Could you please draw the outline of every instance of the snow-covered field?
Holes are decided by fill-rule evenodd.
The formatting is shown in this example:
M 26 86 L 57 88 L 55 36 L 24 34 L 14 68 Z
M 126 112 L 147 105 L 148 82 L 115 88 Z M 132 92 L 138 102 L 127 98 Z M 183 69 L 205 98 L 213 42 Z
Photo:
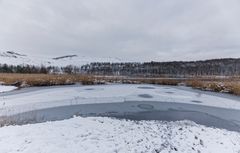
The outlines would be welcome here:
M 85 118 L 77 117 L 72 119 L 61 121 L 44 123 L 31 125 L 17 126 L 13 126 L 0 128 L 0 152 L 3 153 L 79 153 L 130 153 L 167 153 L 171 152 L 188 153 L 240 153 L 240 134 L 235 132 L 229 132 L 225 130 L 214 129 L 198 125 L 188 121 L 172 122 L 150 121 L 142 121 L 138 122 L 105 118 Z
M 102 58 L 95 58 L 78 55 L 69 55 L 61 56 L 61 55 L 53 57 L 52 58 L 47 56 L 27 55 L 22 53 L 18 53 L 13 51 L 8 51 L 4 52 L 0 52 L 0 64 L 17 65 L 26 65 L 26 64 L 30 65 L 41 66 L 41 65 L 48 66 L 58 66 L 58 67 L 70 65 L 79 66 L 93 62 L 118 62 L 121 61 L 117 58 L 106 57 Z
M 54 152 L 63 153 L 86 153 L 95 152 L 110 153 L 117 152 L 121 153 L 136 152 L 150 153 L 169 152 L 189 153 L 193 152 L 202 153 L 218 153 L 222 152 L 231 153 L 240 153 L 240 133 L 231 131 L 203 126 L 190 121 L 177 121 L 173 122 L 153 121 L 137 121 L 123 120 L 105 117 L 76 117 L 68 119 L 57 121 L 17 126 L 8 126 L 0 128 L 0 153 L 50 153 Z M 112 85 L 90 86 L 82 86 L 70 86 L 43 88 L 32 88 L 4 93 L 0 94 L 0 116 L 8 116 L 29 111 L 51 108 L 56 108 L 60 106 L 64 106 L 82 107 L 87 104 L 94 106 L 94 104 L 100 105 L 111 104 L 124 104 L 124 107 L 134 107 L 125 109 L 128 111 L 141 111 L 152 110 L 154 111 L 161 110 L 165 104 L 173 105 L 174 104 L 185 106 L 190 106 L 199 107 L 199 111 L 203 111 L 201 107 L 206 107 L 206 111 L 215 110 L 212 112 L 208 112 L 210 116 L 218 115 L 216 118 L 228 119 L 238 124 L 240 116 L 240 103 L 238 98 L 229 98 L 198 92 L 183 90 L 179 88 L 165 86 L 143 85 Z M 140 108 L 133 106 L 131 102 L 142 104 Z M 225 110 L 222 112 L 217 112 L 220 110 Z M 186 108 L 178 108 L 181 110 Z M 122 108 L 117 108 L 123 111 Z
M 0 85 L 0 93 L 5 92 L 11 91 L 17 89 L 17 87 L 13 86 L 8 86 Z

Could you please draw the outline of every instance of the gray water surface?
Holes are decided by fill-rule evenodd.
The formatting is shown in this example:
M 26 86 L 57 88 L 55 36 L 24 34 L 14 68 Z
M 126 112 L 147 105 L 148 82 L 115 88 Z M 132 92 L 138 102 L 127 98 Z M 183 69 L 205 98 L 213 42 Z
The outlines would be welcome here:
M 188 120 L 193 121 L 199 124 L 211 127 L 221 128 L 233 131 L 237 131 L 240 132 L 240 111 L 238 110 L 228 109 L 213 107 L 190 104 L 176 103 L 163 102 L 145 101 L 127 101 L 123 103 L 113 103 L 91 104 L 86 104 L 66 106 L 37 110 L 23 113 L 11 116 L 4 119 L 0 122 L 2 125 L 7 124 L 15 124 L 19 125 L 31 123 L 39 123 L 49 121 L 54 121 L 73 118 L 73 116 L 94 117 L 112 117 L 120 119 L 138 120 L 150 120 L 173 121 Z

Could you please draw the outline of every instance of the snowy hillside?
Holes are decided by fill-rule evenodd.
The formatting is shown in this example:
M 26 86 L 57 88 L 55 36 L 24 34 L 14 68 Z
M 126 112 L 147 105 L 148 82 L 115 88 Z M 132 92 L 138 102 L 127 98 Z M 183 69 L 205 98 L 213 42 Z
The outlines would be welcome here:
M 117 62 L 121 61 L 117 58 L 95 58 L 77 55 L 71 55 L 73 54 L 68 55 L 51 57 L 45 56 L 40 56 L 28 55 L 12 51 L 8 51 L 4 52 L 0 52 L 0 64 L 16 65 L 20 65 L 24 64 L 39 66 L 43 65 L 46 66 L 65 66 L 69 65 L 80 66 L 93 62 Z

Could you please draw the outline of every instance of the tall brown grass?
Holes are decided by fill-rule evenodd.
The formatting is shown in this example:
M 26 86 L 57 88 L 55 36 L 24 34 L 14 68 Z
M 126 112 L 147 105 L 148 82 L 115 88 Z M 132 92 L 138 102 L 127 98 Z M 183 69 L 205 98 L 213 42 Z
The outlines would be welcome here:
M 215 78 L 207 77 L 183 79 L 163 78 L 135 78 L 120 76 L 122 77 L 110 76 L 100 76 L 78 75 L 73 75 L 61 74 L 57 75 L 49 74 L 14 74 L 0 73 L 0 82 L 4 82 L 4 84 L 9 85 L 16 85 L 21 87 L 32 86 L 45 86 L 62 85 L 66 85 L 70 84 L 79 83 L 86 85 L 103 84 L 107 82 L 112 83 L 117 83 L 138 84 L 142 84 L 140 83 L 149 84 L 169 85 L 176 86 L 181 83 L 191 87 L 196 88 L 203 90 L 209 90 L 217 92 L 226 92 L 231 93 L 236 95 L 240 95 L 240 77 L 226 78 Z
M 240 83 L 238 82 L 239 83 L 236 82 L 234 83 L 227 83 L 226 85 L 229 90 L 229 92 L 236 95 L 240 95 Z
M 238 95 L 240 95 L 240 80 L 238 79 L 229 79 L 219 80 L 215 80 L 209 81 L 211 80 L 206 81 L 202 80 L 198 80 L 194 79 L 194 80 L 187 81 L 187 85 L 191 87 L 204 90 L 208 90 L 216 92 L 224 92 L 233 94 Z
M 77 83 L 90 84 L 94 84 L 94 80 L 91 76 L 79 75 L 67 75 L 63 74 L 59 75 L 43 74 L 16 74 L 0 73 L 0 82 L 2 82 L 7 85 L 27 86 L 44 86 L 63 85 L 67 85 Z

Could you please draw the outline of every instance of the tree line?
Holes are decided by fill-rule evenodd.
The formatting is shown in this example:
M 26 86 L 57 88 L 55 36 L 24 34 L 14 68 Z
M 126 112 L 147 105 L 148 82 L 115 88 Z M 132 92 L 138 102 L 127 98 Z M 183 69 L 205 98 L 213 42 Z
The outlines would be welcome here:
M 62 73 L 69 74 L 79 74 L 102 75 L 128 76 L 157 77 L 178 77 L 201 76 L 231 76 L 240 75 L 240 59 L 218 59 L 214 60 L 198 61 L 185 62 L 179 61 L 181 62 L 146 62 L 142 63 L 138 62 L 132 63 L 134 62 L 124 63 L 125 62 L 120 63 L 98 62 L 87 64 L 80 67 L 70 65 L 63 67 L 51 66 L 47 66 L 41 65 L 43 66 L 25 65 L 26 64 L 14 66 L 14 65 L 0 64 L 0 73 L 30 73 L 53 74 L 58 74 Z
M 0 73 L 19 73 L 36 74 L 59 74 L 63 73 L 67 74 L 80 73 L 81 69 L 78 67 L 69 65 L 69 66 L 62 67 L 52 66 L 43 66 L 45 65 L 37 66 L 25 64 L 23 65 L 16 65 L 0 64 Z
M 99 62 L 88 64 L 81 67 L 82 71 L 88 74 L 103 75 L 111 75 L 134 76 L 150 76 L 154 77 L 155 76 L 160 77 L 158 76 L 167 77 L 177 77 L 200 76 L 229 76 L 240 75 L 240 59 L 214 59 L 216 60 L 197 61 L 185 62 L 179 61 L 181 62 L 156 62 L 134 63 L 111 63 L 105 62 L 101 63 Z

